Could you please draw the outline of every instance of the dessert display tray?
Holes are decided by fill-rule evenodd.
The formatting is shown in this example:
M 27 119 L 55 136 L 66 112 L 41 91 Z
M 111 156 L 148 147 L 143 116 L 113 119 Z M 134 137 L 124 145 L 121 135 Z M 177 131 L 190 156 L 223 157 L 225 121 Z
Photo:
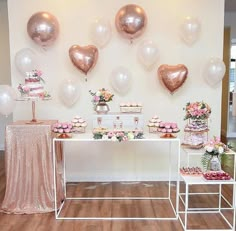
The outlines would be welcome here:
M 142 111 L 142 107 L 140 106 L 120 106 L 120 112 L 125 113 L 141 113 Z
M 226 172 L 222 171 L 209 171 L 204 173 L 203 172 L 203 176 L 204 180 L 211 181 L 217 181 L 228 180 L 232 180 L 231 176 Z
M 191 176 L 202 176 L 203 173 L 201 168 L 199 167 L 182 167 L 181 169 L 180 167 L 180 172 L 182 175 Z

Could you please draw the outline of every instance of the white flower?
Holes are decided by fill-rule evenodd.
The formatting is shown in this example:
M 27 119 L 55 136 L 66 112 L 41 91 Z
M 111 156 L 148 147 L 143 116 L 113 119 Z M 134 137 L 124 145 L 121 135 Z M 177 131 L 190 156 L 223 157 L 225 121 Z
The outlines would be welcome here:
M 206 146 L 206 151 L 210 153 L 213 152 L 214 148 L 211 146 Z
M 220 154 L 224 153 L 224 149 L 221 145 L 218 149 L 219 154 Z
M 111 139 L 113 141 L 117 141 L 118 140 L 116 136 L 114 134 Z
M 101 96 L 101 92 L 99 91 L 97 91 L 96 94 L 96 96 Z
M 130 131 L 127 135 L 128 139 L 131 140 L 129 139 L 134 139 L 134 134 L 131 132 Z
M 102 137 L 102 140 L 108 140 L 109 138 L 107 137 L 109 136 L 104 134 Z

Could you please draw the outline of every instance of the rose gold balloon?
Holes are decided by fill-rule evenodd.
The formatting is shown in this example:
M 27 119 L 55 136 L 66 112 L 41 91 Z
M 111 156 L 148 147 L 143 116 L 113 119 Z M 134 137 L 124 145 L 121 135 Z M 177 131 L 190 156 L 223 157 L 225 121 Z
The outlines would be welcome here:
M 182 64 L 180 64 L 178 65 L 173 66 L 167 65 L 161 65 L 158 69 L 158 76 L 160 80 L 164 85 L 170 92 L 172 94 L 179 88 L 182 86 L 187 78 L 188 72 L 188 70 L 186 66 Z
M 46 47 L 52 44 L 57 39 L 59 32 L 59 24 L 55 16 L 47 12 L 38 12 L 31 16 L 28 22 L 27 27 L 27 32 L 31 39 L 39 45 Z
M 82 47 L 78 45 L 73 45 L 69 50 L 69 55 L 72 62 L 80 71 L 86 75 L 96 64 L 98 57 L 98 50 L 95 46 L 91 45 L 86 46 Z
M 121 8 L 118 12 L 116 16 L 115 21 L 116 27 L 119 33 L 126 38 L 130 39 L 131 41 L 139 36 L 143 33 L 147 23 L 147 19 L 145 11 L 139 6 L 134 4 L 130 4 Z

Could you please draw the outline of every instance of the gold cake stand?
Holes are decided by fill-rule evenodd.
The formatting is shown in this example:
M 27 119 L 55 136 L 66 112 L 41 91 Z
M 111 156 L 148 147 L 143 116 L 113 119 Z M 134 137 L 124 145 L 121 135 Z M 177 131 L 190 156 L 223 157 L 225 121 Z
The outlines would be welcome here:
M 51 97 L 39 98 L 41 97 L 21 97 L 16 100 L 18 101 L 31 101 L 32 114 L 32 118 L 31 120 L 26 122 L 26 124 L 39 124 L 43 123 L 43 122 L 36 119 L 36 101 L 42 100 L 43 101 L 51 100 Z

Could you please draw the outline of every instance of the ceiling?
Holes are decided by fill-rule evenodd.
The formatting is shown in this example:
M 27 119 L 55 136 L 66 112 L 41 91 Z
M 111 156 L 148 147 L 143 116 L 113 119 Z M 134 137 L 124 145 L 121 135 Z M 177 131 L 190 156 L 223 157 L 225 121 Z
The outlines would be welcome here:
M 236 0 L 225 0 L 225 11 L 228 12 L 236 11 Z

